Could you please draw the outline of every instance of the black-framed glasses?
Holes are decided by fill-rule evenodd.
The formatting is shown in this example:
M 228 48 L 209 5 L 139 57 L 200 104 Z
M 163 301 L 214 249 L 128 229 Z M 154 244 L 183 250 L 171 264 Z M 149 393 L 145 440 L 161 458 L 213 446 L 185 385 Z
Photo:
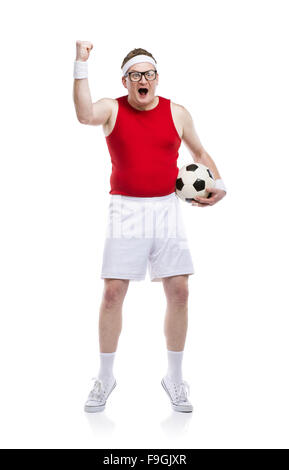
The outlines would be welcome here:
M 149 71 L 141 72 L 135 72 L 137 71 L 127 72 L 129 73 L 125 74 L 125 77 L 129 76 L 130 80 L 133 82 L 137 82 L 141 80 L 143 75 L 144 75 L 147 80 L 150 81 L 155 80 L 157 72 L 157 70 L 147 70 Z

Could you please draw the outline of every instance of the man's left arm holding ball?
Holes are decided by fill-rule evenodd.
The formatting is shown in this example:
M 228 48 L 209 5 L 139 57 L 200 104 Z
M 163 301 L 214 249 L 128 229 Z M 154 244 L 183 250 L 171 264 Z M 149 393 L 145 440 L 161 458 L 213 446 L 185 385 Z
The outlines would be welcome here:
M 183 128 L 182 136 L 182 140 L 192 154 L 193 158 L 196 163 L 200 163 L 208 167 L 211 171 L 213 175 L 215 180 L 220 179 L 221 181 L 221 177 L 215 164 L 213 160 L 210 156 L 205 150 L 200 141 L 195 129 L 193 120 L 188 110 L 183 106 L 181 106 L 181 112 Z M 221 189 L 215 188 L 207 188 L 213 195 L 209 198 L 195 197 L 200 203 L 193 202 L 192 205 L 202 207 L 213 205 L 223 198 L 226 194 L 226 191 Z

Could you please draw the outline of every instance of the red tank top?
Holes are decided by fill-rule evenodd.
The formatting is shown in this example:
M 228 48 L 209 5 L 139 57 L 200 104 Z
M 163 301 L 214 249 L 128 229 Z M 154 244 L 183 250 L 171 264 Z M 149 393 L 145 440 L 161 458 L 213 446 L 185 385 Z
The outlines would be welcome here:
M 170 100 L 160 96 L 158 105 L 153 109 L 146 111 L 137 110 L 128 103 L 128 95 L 118 97 L 118 112 L 115 125 L 111 133 L 105 138 L 111 158 L 112 170 L 110 181 L 111 189 L 109 193 L 138 197 L 154 197 L 167 195 L 175 191 L 175 185 L 178 173 L 177 161 L 178 157 L 178 150 L 181 144 L 181 140 L 175 127 L 172 117 L 170 106 Z

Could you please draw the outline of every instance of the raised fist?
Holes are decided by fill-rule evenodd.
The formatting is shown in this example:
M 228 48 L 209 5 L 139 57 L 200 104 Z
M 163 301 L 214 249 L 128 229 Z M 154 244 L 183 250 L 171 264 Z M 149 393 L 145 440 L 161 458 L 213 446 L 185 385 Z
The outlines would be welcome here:
M 79 61 L 87 61 L 89 57 L 90 52 L 93 47 L 93 45 L 91 42 L 87 41 L 78 41 L 80 40 L 76 41 L 76 60 Z

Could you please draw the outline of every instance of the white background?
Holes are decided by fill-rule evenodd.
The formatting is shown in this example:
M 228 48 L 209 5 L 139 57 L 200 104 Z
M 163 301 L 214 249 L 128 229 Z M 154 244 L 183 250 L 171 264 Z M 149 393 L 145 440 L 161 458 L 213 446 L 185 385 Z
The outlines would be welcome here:
M 288 1 L 245 0 L 155 1 L 50 1 L 1 2 L 1 185 L 1 310 L 0 341 L 1 373 L 0 428 L 1 448 L 245 448 L 288 447 L 289 394 L 288 371 L 288 230 L 287 226 L 288 162 Z M 100 274 L 106 218 L 109 199 L 111 163 L 102 128 L 82 125 L 76 118 L 72 95 L 76 39 L 92 41 L 94 45 L 89 62 L 89 83 L 93 101 L 106 97 L 116 98 L 128 92 L 122 87 L 120 66 L 125 55 L 134 47 L 143 47 L 152 53 L 158 62 L 160 78 L 157 93 L 185 106 L 190 112 L 202 143 L 215 162 L 228 189 L 228 195 L 214 207 L 200 208 L 181 203 L 196 273 L 190 277 L 189 325 L 183 365 L 184 377 L 190 384 L 194 413 L 189 415 L 174 413 L 160 382 L 166 370 L 166 347 L 163 332 L 165 301 L 162 284 L 145 281 L 130 284 L 123 311 L 123 327 L 114 369 L 118 384 L 103 413 L 91 416 L 84 413 L 83 406 L 98 369 L 98 313 L 103 286 Z M 183 143 L 180 149 L 179 167 L 193 159 Z

